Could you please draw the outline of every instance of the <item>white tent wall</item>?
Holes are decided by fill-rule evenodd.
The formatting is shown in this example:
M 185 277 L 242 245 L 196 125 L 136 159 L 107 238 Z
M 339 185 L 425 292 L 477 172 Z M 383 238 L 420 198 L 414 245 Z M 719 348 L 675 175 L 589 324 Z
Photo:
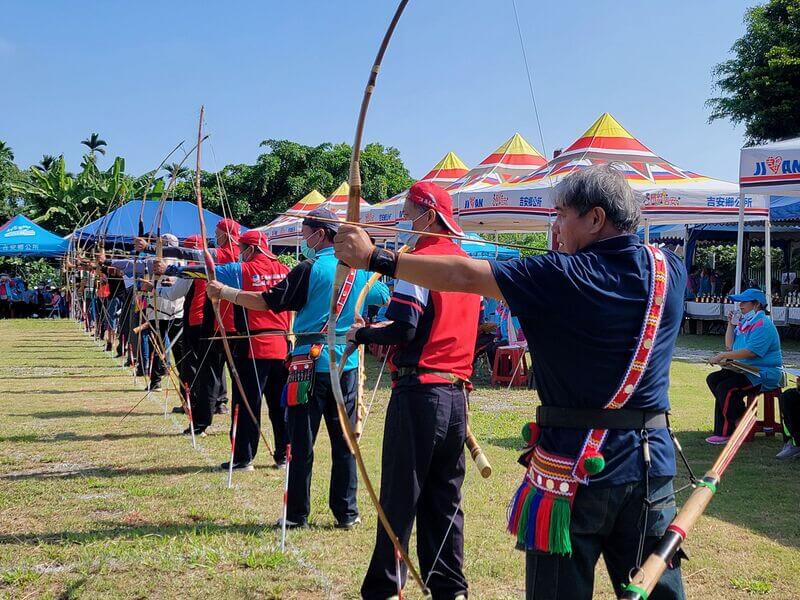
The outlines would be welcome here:
M 800 137 L 788 140 L 742 149 L 740 155 L 739 182 L 742 193 L 763 195 L 769 205 L 769 194 L 800 197 Z M 765 224 L 765 285 L 768 304 L 772 302 L 771 287 L 771 226 L 768 215 Z M 739 228 L 737 234 L 736 289 L 739 290 L 743 265 L 743 237 L 744 221 L 742 217 L 743 210 L 740 206 L 739 219 Z

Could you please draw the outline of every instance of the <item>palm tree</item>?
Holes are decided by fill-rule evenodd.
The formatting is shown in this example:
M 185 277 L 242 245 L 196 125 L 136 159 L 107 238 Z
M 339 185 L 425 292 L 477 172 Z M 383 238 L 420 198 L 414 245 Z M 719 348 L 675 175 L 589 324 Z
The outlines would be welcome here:
M 185 166 L 180 165 L 180 163 L 173 163 L 162 167 L 170 179 L 175 172 L 176 180 L 180 180 L 185 179 L 189 177 L 191 173 L 190 169 Z
M 40 171 L 45 172 L 49 171 L 57 160 L 54 156 L 44 154 L 38 165 L 34 165 L 34 168 Z
M 90 154 L 93 155 L 98 152 L 104 155 L 106 152 L 105 147 L 107 146 L 107 142 L 99 137 L 99 134 L 93 132 L 90 137 L 86 140 L 82 140 L 81 143 L 89 148 Z
M 14 158 L 14 154 L 12 148 L 2 141 L 0 141 L 0 162 L 13 162 Z

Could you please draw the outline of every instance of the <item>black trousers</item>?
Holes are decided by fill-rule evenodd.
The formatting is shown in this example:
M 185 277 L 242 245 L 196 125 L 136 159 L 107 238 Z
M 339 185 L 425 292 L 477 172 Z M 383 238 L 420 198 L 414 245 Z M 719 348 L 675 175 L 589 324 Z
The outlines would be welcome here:
M 191 358 L 195 365 L 193 381 L 189 381 L 194 423 L 196 428 L 203 429 L 211 425 L 216 406 L 227 398 L 227 386 L 225 378 L 225 355 L 221 342 L 202 338 L 209 336 L 201 331 L 192 336 L 191 346 L 193 354 Z M 192 329 L 203 329 L 200 327 Z
M 167 366 L 161 358 L 161 353 L 168 349 L 172 353 L 174 364 L 179 366 L 182 362 L 183 356 L 183 346 L 179 338 L 177 343 L 172 342 L 182 329 L 182 319 L 171 319 L 167 320 L 149 321 L 150 327 L 148 330 L 148 336 L 150 340 L 150 347 L 153 354 L 153 362 L 150 377 L 151 384 L 160 383 L 167 372 Z M 158 337 L 154 333 L 156 326 L 158 331 Z M 169 360 L 169 355 L 163 358 Z
M 785 442 L 791 441 L 796 446 L 800 446 L 800 390 L 796 389 L 789 389 L 782 392 L 780 400 L 780 407 L 781 419 L 784 429 L 783 437 Z
M 238 406 L 238 421 L 234 459 L 234 463 L 254 461 L 258 448 L 260 439 L 259 433 L 261 418 L 262 398 L 266 399 L 268 413 L 274 435 L 274 447 L 273 458 L 278 465 L 286 460 L 287 435 L 283 409 L 280 404 L 281 396 L 288 373 L 283 359 L 250 359 L 244 351 L 241 358 L 237 353 L 236 364 L 249 405 L 258 419 L 255 423 L 243 403 L 238 388 L 234 383 L 232 395 L 232 411 Z M 231 420 L 231 435 L 233 425 Z
M 467 594 L 467 584 L 463 571 L 464 516 L 460 507 L 461 489 L 465 474 L 466 400 L 463 389 L 455 386 L 405 383 L 401 381 L 393 391 L 386 415 L 383 444 L 380 501 L 393 528 L 404 547 L 408 546 L 415 519 L 417 527 L 417 551 L 423 581 L 432 571 L 428 584 L 435 600 L 452 600 L 457 594 Z M 374 552 L 360 593 L 365 600 L 383 600 L 397 593 L 394 546 L 379 522 Z M 407 569 L 402 565 L 402 576 L 405 580 Z M 441 546 L 438 562 L 435 557 Z
M 318 373 L 315 377 L 311 396 L 306 404 L 287 407 L 287 428 L 292 450 L 292 459 L 290 463 L 287 516 L 288 520 L 299 523 L 307 522 L 310 511 L 310 493 L 314 456 L 314 445 L 323 417 L 330 438 L 332 461 L 329 489 L 329 507 L 338 522 L 350 522 L 358 516 L 356 496 L 357 486 L 357 469 L 355 459 L 351 454 L 341 428 L 329 373 Z M 341 386 L 350 423 L 354 425 L 356 416 L 357 384 L 357 369 L 351 369 L 342 375 Z
M 733 432 L 737 423 L 746 410 L 745 398 L 748 393 L 761 388 L 752 384 L 744 374 L 725 369 L 708 374 L 707 381 L 708 386 L 715 398 L 714 434 L 720 436 L 730 436 Z

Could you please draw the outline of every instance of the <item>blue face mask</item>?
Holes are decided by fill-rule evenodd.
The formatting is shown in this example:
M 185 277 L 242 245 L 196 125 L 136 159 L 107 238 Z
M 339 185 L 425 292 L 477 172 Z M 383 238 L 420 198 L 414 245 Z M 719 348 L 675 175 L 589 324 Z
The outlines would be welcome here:
M 406 220 L 397 221 L 396 228 L 401 231 L 397 235 L 398 242 L 403 245 L 407 245 L 413 247 L 419 239 L 419 235 L 409 231 L 414 229 L 414 221 L 407 219 Z M 408 233 L 403 232 L 408 230 Z
M 313 260 L 316 256 L 316 249 L 309 246 L 306 239 L 302 239 L 300 246 L 300 252 L 308 259 Z

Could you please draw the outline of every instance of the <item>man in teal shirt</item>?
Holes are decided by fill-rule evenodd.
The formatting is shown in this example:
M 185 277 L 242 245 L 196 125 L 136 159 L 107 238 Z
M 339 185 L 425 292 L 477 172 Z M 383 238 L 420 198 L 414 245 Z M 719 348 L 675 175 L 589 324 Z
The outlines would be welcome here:
M 732 300 L 740 303 L 741 317 L 737 323 L 733 312 L 730 316 L 725 338 L 727 351 L 718 354 L 708 361 L 712 364 L 719 364 L 726 360 L 733 360 L 758 369 L 758 374 L 742 373 L 725 369 L 710 374 L 706 380 L 716 400 L 714 435 L 705 440 L 712 444 L 725 444 L 746 408 L 744 399 L 748 393 L 775 389 L 780 387 L 782 378 L 782 356 L 778 332 L 773 322 L 764 312 L 767 301 L 764 293 L 756 288 L 750 288 L 740 294 L 729 296 Z
M 310 489 L 314 455 L 313 448 L 323 417 L 330 437 L 332 457 L 329 504 L 338 528 L 349 529 L 360 523 L 356 500 L 357 480 L 356 463 L 343 436 L 332 388 L 325 332 L 337 263 L 333 250 L 333 238 L 338 230 L 338 217 L 328 209 L 320 208 L 310 212 L 303 221 L 301 250 L 306 259 L 294 268 L 285 279 L 264 292 L 245 292 L 213 281 L 208 284 L 208 296 L 225 299 L 251 310 L 296 311 L 293 329 L 297 341 L 292 353 L 293 360 L 314 359 L 314 377 L 307 394 L 287 400 L 286 413 L 288 434 L 292 449 L 287 504 L 287 527 L 307 527 L 310 510 Z M 337 323 L 335 354 L 338 365 L 346 346 L 345 335 L 355 320 L 354 308 L 357 298 L 370 276 L 364 271 L 354 271 L 353 284 Z M 357 383 L 358 351 L 349 356 L 340 381 L 348 414 L 353 425 L 357 412 Z M 379 281 L 370 289 L 364 305 L 382 305 L 389 301 L 389 290 Z

